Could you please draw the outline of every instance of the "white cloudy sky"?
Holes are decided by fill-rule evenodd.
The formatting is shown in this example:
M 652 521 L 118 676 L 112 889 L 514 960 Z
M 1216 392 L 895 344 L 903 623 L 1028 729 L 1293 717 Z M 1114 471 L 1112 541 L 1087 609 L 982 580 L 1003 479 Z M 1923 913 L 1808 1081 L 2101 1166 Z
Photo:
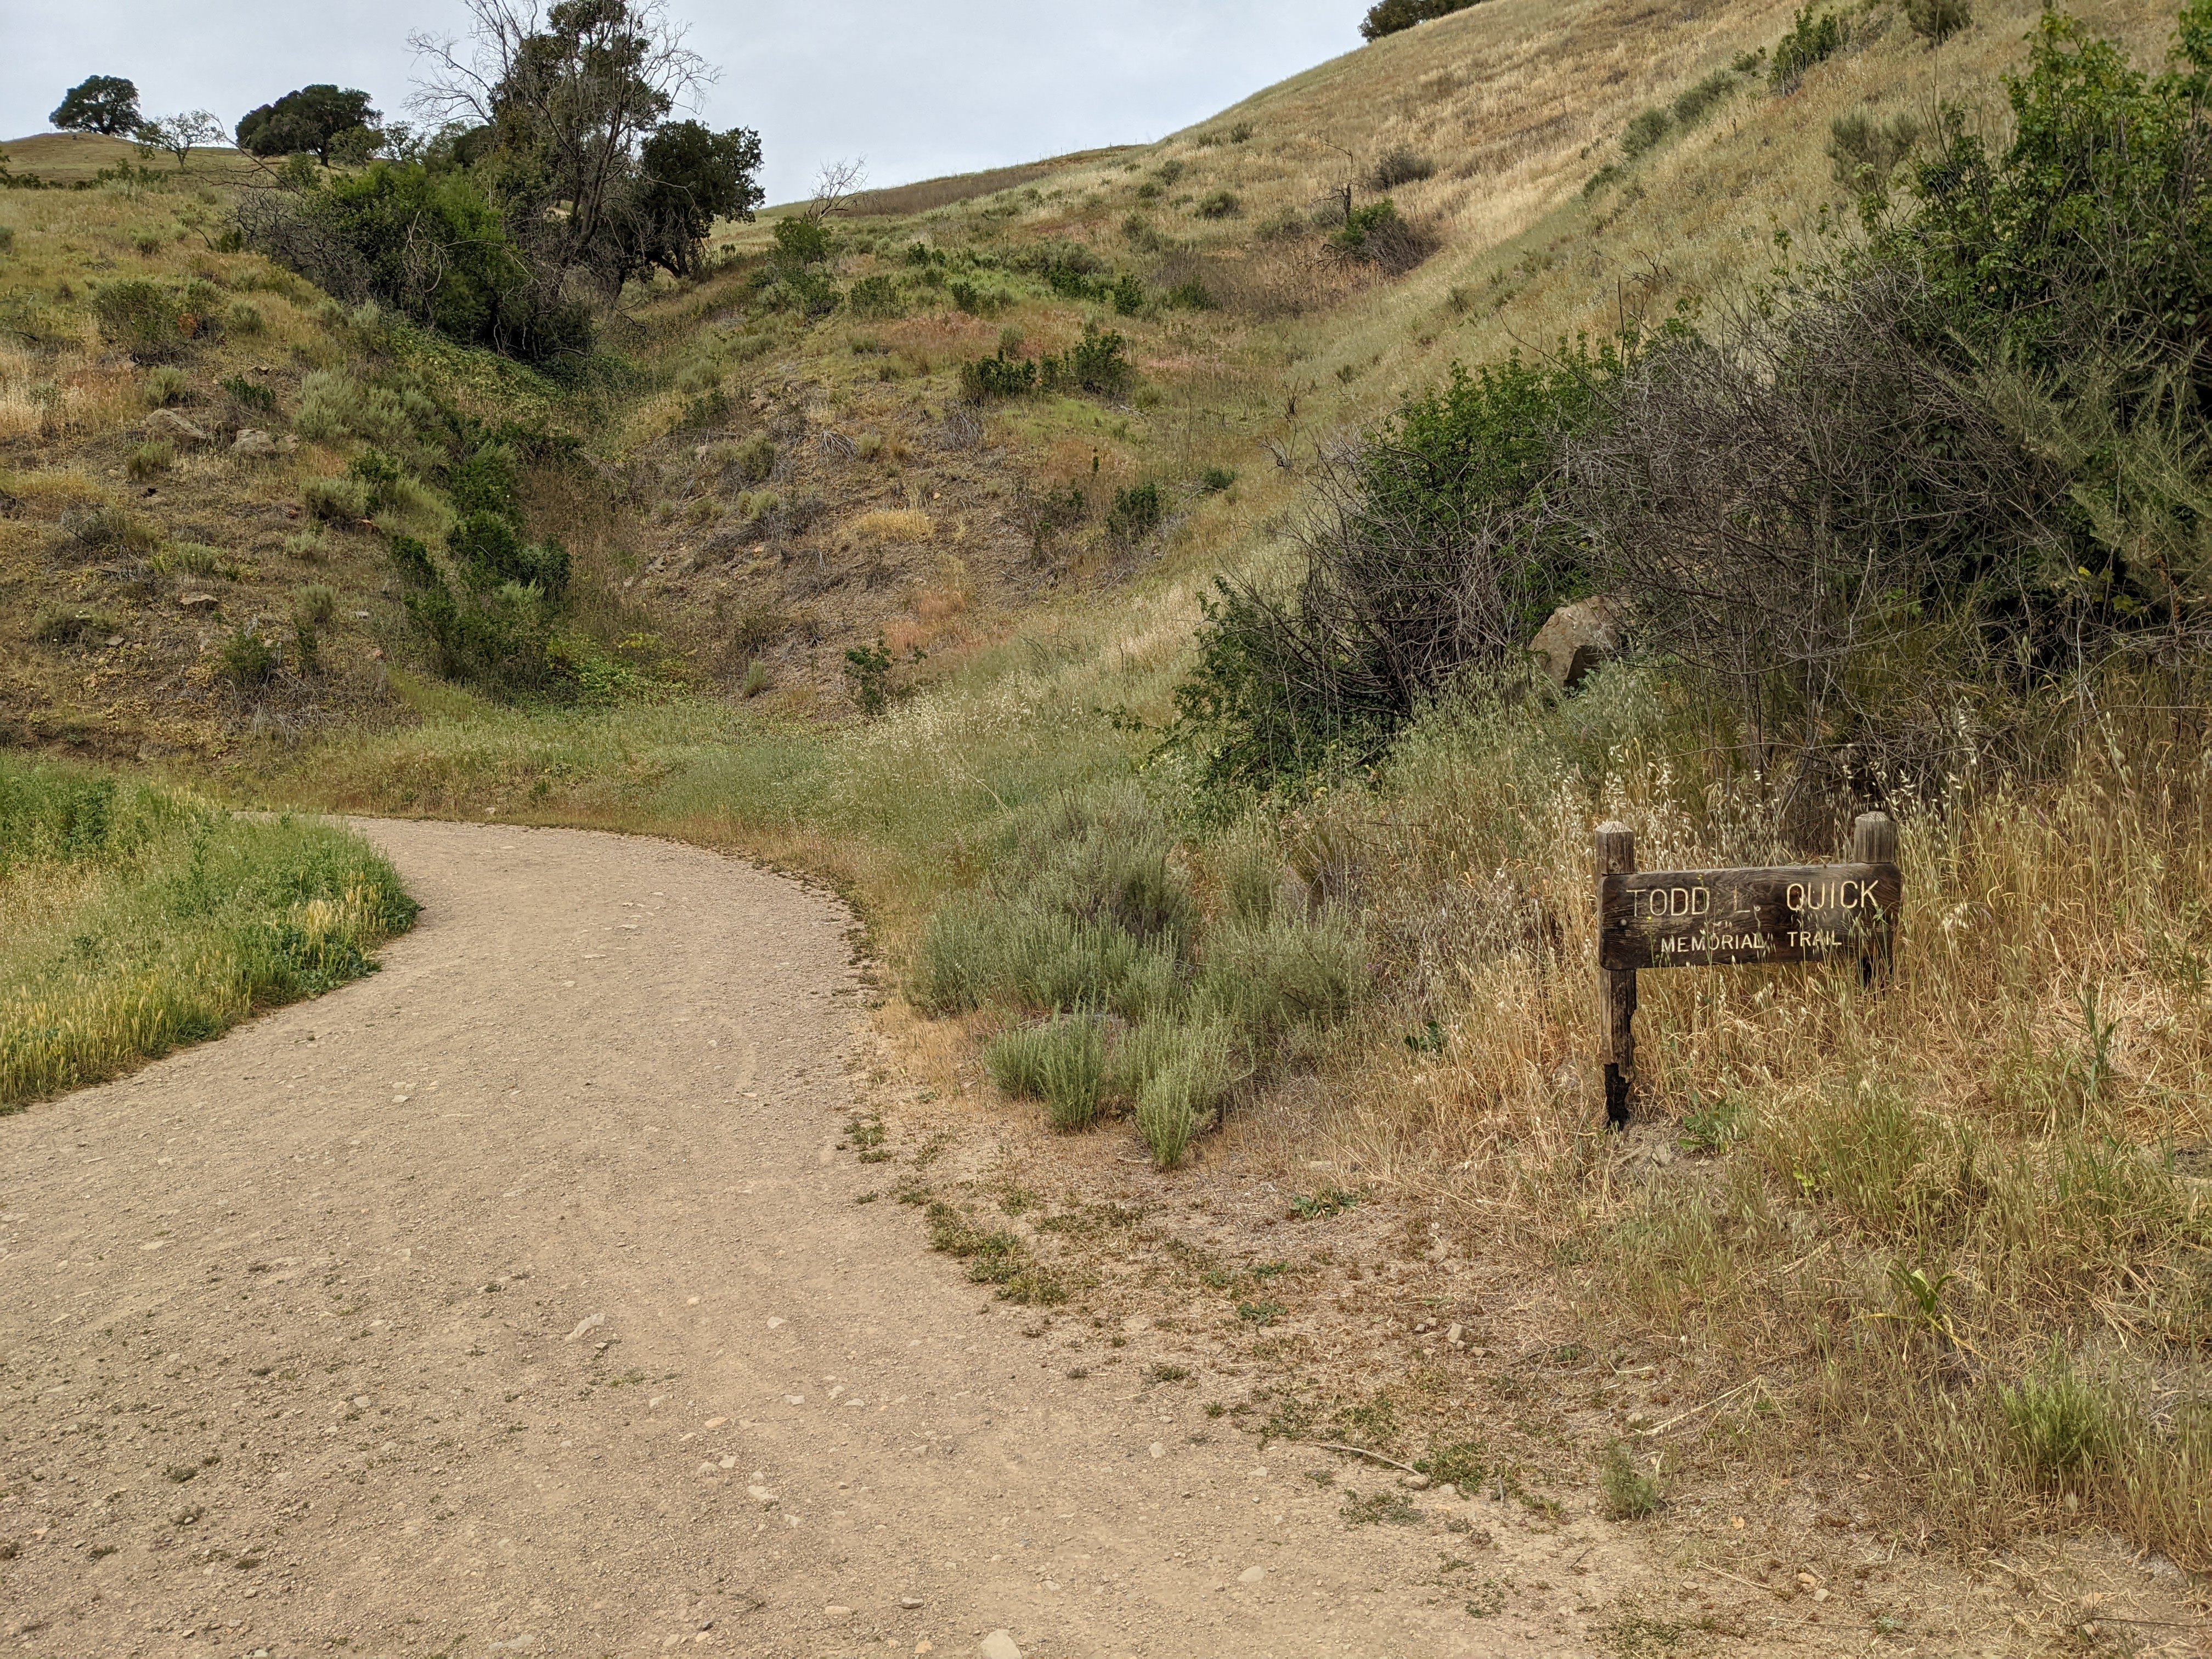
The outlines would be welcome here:
M 824 160 L 865 155 L 872 183 L 894 184 L 1114 143 L 1149 141 L 1203 118 L 1271 82 L 1355 46 L 1366 0 L 951 0 L 917 4 L 895 0 L 672 0 L 672 12 L 690 24 L 690 43 L 724 70 L 702 112 L 714 125 L 750 125 L 762 131 L 771 201 L 800 196 Z M 64 89 L 91 72 L 125 76 L 137 82 L 148 115 L 205 106 L 231 124 L 249 109 L 303 83 L 326 81 L 367 88 L 388 116 L 403 114 L 415 69 L 404 40 L 416 28 L 458 33 L 465 21 L 459 0 L 395 0 L 371 5 L 309 0 L 131 0 L 0 1 L 0 138 L 41 132 Z

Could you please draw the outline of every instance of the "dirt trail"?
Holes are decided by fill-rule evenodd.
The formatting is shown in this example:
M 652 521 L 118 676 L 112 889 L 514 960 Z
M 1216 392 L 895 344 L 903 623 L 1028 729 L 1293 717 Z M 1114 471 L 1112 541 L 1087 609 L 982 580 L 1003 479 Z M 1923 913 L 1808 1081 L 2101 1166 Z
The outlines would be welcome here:
M 1474 1540 L 1442 1530 L 1451 1501 L 1425 1493 L 1420 1525 L 1346 1527 L 1338 1495 L 1304 1477 L 1322 1456 L 1212 1432 L 1195 1401 L 1115 1373 L 1071 1377 L 1069 1356 L 927 1249 L 910 1207 L 854 1200 L 881 1178 L 833 1149 L 854 1102 L 846 1063 L 860 1018 L 845 911 L 822 894 L 699 849 L 577 832 L 430 823 L 369 824 L 427 908 L 374 977 L 0 1126 L 0 1649 L 44 1655 L 629 1654 L 703 1644 L 750 1655 L 975 1654 L 1001 1628 L 1030 1656 L 1577 1653 L 1611 1547 L 1597 1534 Z M 1514 1607 L 1491 1618 L 1482 1598 L 1512 1580 Z M 1440 1578 L 1443 1549 L 1480 1559 Z

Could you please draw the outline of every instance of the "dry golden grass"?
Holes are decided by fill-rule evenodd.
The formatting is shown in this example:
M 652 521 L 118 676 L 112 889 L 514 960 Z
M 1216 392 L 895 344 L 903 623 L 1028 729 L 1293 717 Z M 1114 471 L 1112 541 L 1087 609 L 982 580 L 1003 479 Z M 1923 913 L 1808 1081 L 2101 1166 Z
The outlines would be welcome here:
M 50 132 L 0 143 L 9 171 L 19 177 L 34 176 L 51 184 L 69 185 L 92 181 L 101 170 L 144 165 L 201 182 L 225 182 L 263 165 L 235 150 L 222 146 L 192 152 L 180 170 L 172 158 L 161 151 L 143 158 L 140 148 L 127 139 L 95 134 Z

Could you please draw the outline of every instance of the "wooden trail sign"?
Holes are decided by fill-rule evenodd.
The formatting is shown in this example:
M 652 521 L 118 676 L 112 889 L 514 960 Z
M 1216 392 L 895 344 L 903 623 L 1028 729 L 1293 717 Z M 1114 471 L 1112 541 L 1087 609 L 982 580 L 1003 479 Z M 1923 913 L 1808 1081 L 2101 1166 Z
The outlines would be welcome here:
M 1753 963 L 1777 965 L 1856 960 L 1869 985 L 1887 975 L 1902 890 L 1894 824 L 1885 814 L 1869 813 L 1856 819 L 1851 863 L 1703 871 L 1638 872 L 1632 832 L 1617 822 L 1601 825 L 1595 834 L 1599 916 L 1599 969 L 1607 1011 L 1604 1060 L 1608 1120 L 1626 1123 L 1632 1086 L 1637 972 L 1647 969 Z

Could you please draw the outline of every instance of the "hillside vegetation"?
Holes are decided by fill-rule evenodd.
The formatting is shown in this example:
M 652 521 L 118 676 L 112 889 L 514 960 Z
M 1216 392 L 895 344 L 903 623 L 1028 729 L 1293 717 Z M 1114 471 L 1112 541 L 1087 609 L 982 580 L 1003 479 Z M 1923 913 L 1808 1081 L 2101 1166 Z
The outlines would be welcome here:
M 1717 1495 L 1953 1551 L 2099 1528 L 2196 1572 L 2212 1564 L 2206 874 L 2198 659 L 2201 344 L 2189 218 L 2201 61 L 2160 82 L 2176 16 L 2151 5 L 2084 7 L 2081 38 L 2045 33 L 2017 107 L 1999 77 L 2028 70 L 2036 9 L 1485 2 L 1314 70 L 1155 147 L 1085 157 L 990 193 L 797 204 L 716 232 L 708 270 L 631 286 L 589 359 L 527 371 L 317 296 L 258 255 L 219 252 L 189 221 L 216 202 L 149 186 L 2 197 L 17 356 L 0 362 L 9 617 L 29 618 L 4 696 L 19 731 L 112 754 L 191 752 L 235 789 L 347 806 L 651 829 L 764 854 L 837 879 L 899 975 L 920 1061 L 1072 1134 L 1124 1122 L 1161 1168 L 1218 1156 L 1322 1191 L 1307 1216 L 1387 1199 L 1407 1218 L 1388 1278 L 1465 1327 L 1471 1350 L 1345 1360 L 1301 1338 L 1361 1269 L 1317 1262 L 1247 1320 L 1228 1279 L 1188 1284 L 1270 1374 L 1276 1432 L 1336 1437 L 1484 1479 L 1594 1484 L 1624 1519 Z M 1893 989 L 1870 996 L 1851 975 L 1727 969 L 1646 978 L 1638 1123 L 1603 1132 L 1589 831 L 1622 819 L 1650 868 L 1834 856 L 1868 804 L 1899 818 L 1908 895 Z M 272 453 L 213 443 L 131 477 L 158 368 L 122 361 L 79 290 L 101 259 L 237 325 L 176 349 L 188 417 L 251 426 L 227 378 L 270 387 Z M 1641 648 L 1564 697 L 1528 689 L 1528 636 L 1554 601 L 1601 590 L 1636 601 Z M 2114 112 L 2159 136 L 2160 175 L 2102 168 Z M 258 677 L 226 666 L 302 605 L 320 621 Z M 1486 1301 L 1434 1274 L 1439 1252 L 1501 1265 Z M 2126 260 L 2068 264 L 2112 224 L 2147 231 Z M 1533 1342 L 1508 1298 L 1559 1298 L 1565 1328 Z M 1778 1557 L 1731 1567 L 1798 1595 Z
M 0 757 L 0 1114 L 43 1097 L 106 1079 L 173 1048 L 216 1036 L 257 1012 L 320 993 L 373 970 L 369 951 L 411 925 L 416 910 L 388 865 L 344 830 L 291 819 L 245 817 L 186 792 L 127 784 L 75 767 Z

